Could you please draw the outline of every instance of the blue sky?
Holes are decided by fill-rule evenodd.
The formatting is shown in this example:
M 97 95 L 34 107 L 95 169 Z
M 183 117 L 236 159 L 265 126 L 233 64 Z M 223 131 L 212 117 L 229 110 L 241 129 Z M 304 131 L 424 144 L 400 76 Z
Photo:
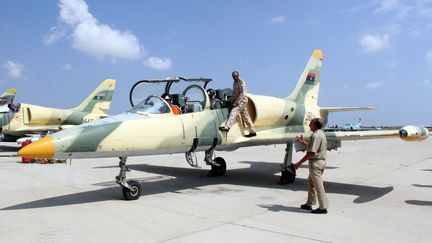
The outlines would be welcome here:
M 124 1 L 63 0 L 29 1 L 1 0 L 0 5 L 0 90 L 14 87 L 20 89 L 15 101 L 67 109 L 76 106 L 104 79 L 111 78 L 118 80 L 110 114 L 117 114 L 130 108 L 128 97 L 131 86 L 138 80 L 161 78 L 169 76 L 209 77 L 214 79 L 212 87 L 219 88 L 231 87 L 232 83 L 230 75 L 233 70 L 239 70 L 243 79 L 247 80 L 250 93 L 284 97 L 290 94 L 313 49 L 322 49 L 325 56 L 322 72 L 319 105 L 324 106 L 376 106 L 376 111 L 333 114 L 330 118 L 330 123 L 355 122 L 361 117 L 365 125 L 401 125 L 408 124 L 431 125 L 432 121 L 432 49 L 432 0 L 405 1 L 401 0 L 265 1 L 242 0 L 224 1 L 173 0 L 147 1 L 132 0 Z

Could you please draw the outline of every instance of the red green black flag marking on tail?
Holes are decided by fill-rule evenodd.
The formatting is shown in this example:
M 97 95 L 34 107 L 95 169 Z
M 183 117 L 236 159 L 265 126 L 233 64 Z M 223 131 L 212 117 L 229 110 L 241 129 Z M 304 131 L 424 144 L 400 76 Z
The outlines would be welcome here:
M 98 94 L 92 98 L 94 99 L 92 100 L 96 100 L 100 101 L 104 99 L 105 95 L 104 93 L 100 93 Z
M 308 73 L 305 84 L 314 84 L 315 79 L 316 75 L 315 73 Z

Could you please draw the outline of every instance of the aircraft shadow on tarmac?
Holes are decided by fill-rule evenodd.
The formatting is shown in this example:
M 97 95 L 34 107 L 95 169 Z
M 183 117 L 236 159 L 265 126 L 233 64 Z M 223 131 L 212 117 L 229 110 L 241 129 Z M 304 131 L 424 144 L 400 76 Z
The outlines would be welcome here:
M 432 185 L 428 185 L 416 184 L 411 184 L 416 187 L 427 188 L 432 188 Z
M 0 145 L 0 152 L 16 152 L 21 148 L 17 146 L 16 146 Z
M 152 176 L 150 177 L 158 179 L 169 177 L 170 179 L 154 180 L 131 178 L 140 182 L 143 191 L 141 196 L 170 192 L 177 193 L 189 193 L 181 190 L 192 189 L 200 191 L 200 187 L 213 185 L 228 184 L 244 186 L 260 187 L 298 191 L 307 191 L 306 179 L 298 178 L 293 184 L 285 185 L 278 185 L 277 182 L 279 178 L 279 163 L 255 161 L 243 161 L 244 164 L 250 164 L 250 168 L 232 169 L 227 171 L 225 175 L 221 177 L 207 177 L 208 170 L 196 168 L 182 168 L 165 166 L 142 164 L 129 164 L 128 167 L 132 170 L 158 174 L 164 176 Z M 43 199 L 7 207 L 0 210 L 11 210 L 63 206 L 113 200 L 114 199 L 121 200 L 121 189 L 112 181 L 95 184 L 106 188 L 97 190 L 77 193 Z M 393 186 L 385 187 L 376 187 L 343 183 L 324 181 L 327 193 L 332 193 L 354 195 L 358 197 L 353 200 L 354 203 L 366 203 L 377 199 L 387 194 L 393 190 Z M 113 168 L 114 166 L 96 167 L 96 169 Z
M 428 201 L 416 200 L 406 200 L 405 202 L 408 204 L 420 206 L 432 206 L 432 201 Z
M 432 201 L 413 200 L 406 200 L 405 202 L 408 204 L 412 205 L 423 206 L 432 206 Z M 427 188 L 432 188 L 432 185 L 427 185 L 415 184 L 411 184 L 416 187 Z

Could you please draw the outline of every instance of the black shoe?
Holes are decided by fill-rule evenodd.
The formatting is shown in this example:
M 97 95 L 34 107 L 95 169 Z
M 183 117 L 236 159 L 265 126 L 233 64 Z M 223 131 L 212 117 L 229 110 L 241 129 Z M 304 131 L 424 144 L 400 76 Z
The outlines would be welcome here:
M 245 135 L 245 137 L 249 137 L 248 138 L 256 136 L 257 135 L 254 131 L 254 133 L 251 133 L 247 135 Z
M 316 214 L 327 214 L 327 209 L 321 209 L 317 208 L 317 209 L 311 211 L 311 213 Z
M 308 210 L 312 210 L 312 206 L 306 204 L 302 204 L 300 207 L 301 209 Z
M 219 127 L 220 132 L 221 131 L 225 131 L 227 132 L 231 129 L 225 127 Z

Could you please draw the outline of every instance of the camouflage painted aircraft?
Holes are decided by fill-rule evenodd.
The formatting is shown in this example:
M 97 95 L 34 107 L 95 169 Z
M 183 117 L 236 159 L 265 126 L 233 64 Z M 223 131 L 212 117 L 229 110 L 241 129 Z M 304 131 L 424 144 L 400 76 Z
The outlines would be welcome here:
M 100 84 L 79 106 L 71 109 L 61 109 L 51 108 L 22 103 L 17 105 L 9 104 L 10 111 L 0 114 L 1 140 L 6 141 L 15 141 L 19 138 L 30 134 L 34 134 L 51 132 L 99 119 L 108 116 L 107 112 L 109 109 L 116 81 L 115 80 L 107 79 Z
M 232 151 L 241 147 L 274 144 L 287 144 L 285 160 L 282 169 L 282 177 L 293 181 L 296 175 L 291 162 L 294 145 L 299 152 L 306 149 L 296 142 L 296 136 L 310 137 L 309 121 L 315 117 L 321 117 L 326 123 L 329 112 L 363 110 L 369 110 L 371 107 L 319 107 L 317 103 L 323 54 L 320 50 L 314 50 L 292 94 L 285 98 L 280 98 L 250 94 L 247 108 L 257 130 L 257 136 L 252 138 L 245 137 L 246 127 L 239 116 L 236 124 L 227 132 L 218 131 L 218 127 L 226 121 L 229 112 L 227 108 L 211 110 L 208 96 L 205 90 L 210 79 L 193 79 L 175 78 L 163 80 L 144 80 L 136 83 L 130 93 L 130 99 L 133 109 L 128 112 L 68 129 L 46 137 L 20 150 L 17 155 L 36 158 L 75 158 L 120 157 L 120 171 L 115 181 L 123 188 L 123 196 L 128 200 L 138 199 L 141 193 L 141 187 L 138 182 L 126 179 L 126 157 L 133 156 L 180 153 L 185 153 L 187 162 L 193 166 L 197 166 L 196 151 L 205 151 L 205 162 L 212 167 L 209 175 L 220 176 L 226 172 L 226 164 L 223 158 L 215 156 L 215 150 Z M 399 130 L 375 131 L 326 132 L 329 150 L 339 148 L 342 140 L 350 140 L 399 137 L 408 141 L 420 141 L 429 137 L 429 131 L 423 127 L 407 126 Z M 175 115 L 167 102 L 159 97 L 166 92 L 172 94 L 174 103 L 182 108 L 183 114 Z M 224 100 L 229 94 L 226 89 L 217 91 L 219 98 Z M 156 86 L 164 86 L 157 92 Z M 148 94 L 144 91 L 153 91 Z
M 9 110 L 10 110 L 8 105 L 12 103 L 13 103 L 13 101 L 17 92 L 17 90 L 15 89 L 7 89 L 0 97 L 0 114 L 9 112 Z

